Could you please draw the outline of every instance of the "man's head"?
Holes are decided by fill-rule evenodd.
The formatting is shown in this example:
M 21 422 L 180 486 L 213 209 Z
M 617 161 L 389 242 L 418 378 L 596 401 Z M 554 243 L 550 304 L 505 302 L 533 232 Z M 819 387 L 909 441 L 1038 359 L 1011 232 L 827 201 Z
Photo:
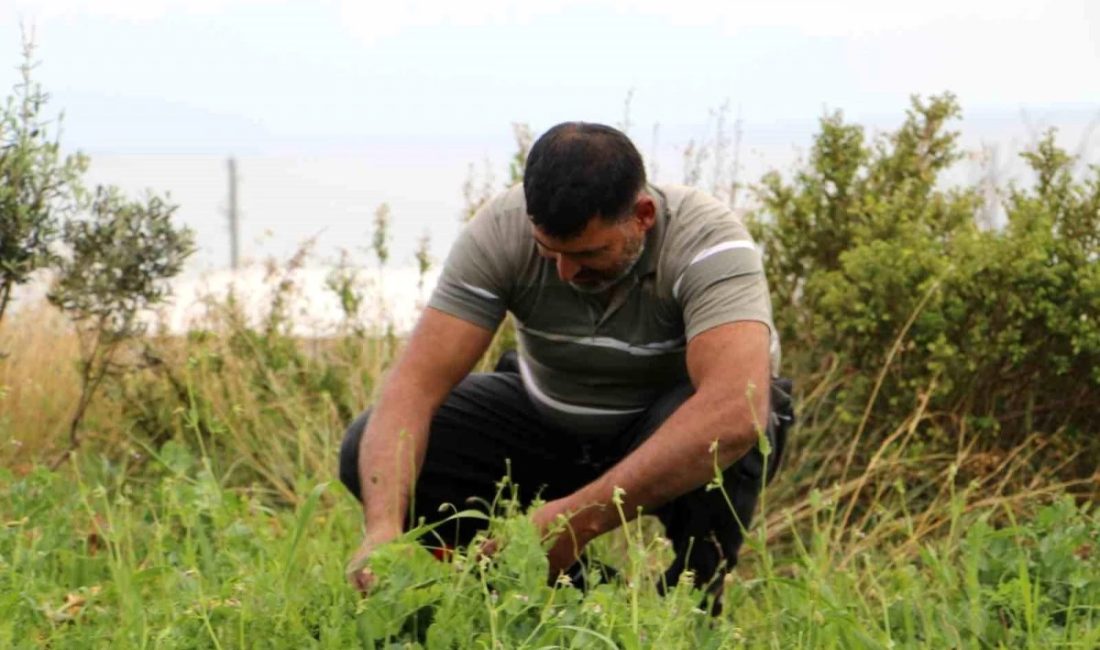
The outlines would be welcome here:
M 604 291 L 626 275 L 638 260 L 644 248 L 645 234 L 653 225 L 656 211 L 654 201 L 645 190 L 645 172 L 641 156 L 625 134 L 609 126 L 570 121 L 551 128 L 534 143 L 527 160 L 524 179 L 524 190 L 527 207 L 540 254 L 555 261 L 560 277 L 579 290 L 594 293 Z

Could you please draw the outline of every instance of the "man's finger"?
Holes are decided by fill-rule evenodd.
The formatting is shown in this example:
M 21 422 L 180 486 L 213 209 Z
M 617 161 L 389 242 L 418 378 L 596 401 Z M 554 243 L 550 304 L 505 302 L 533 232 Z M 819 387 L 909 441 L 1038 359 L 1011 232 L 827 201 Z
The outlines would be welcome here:
M 477 555 L 480 557 L 484 556 L 491 557 L 499 550 L 499 542 L 495 539 L 488 539 L 479 546 Z
M 350 572 L 348 576 L 350 582 L 363 596 L 368 595 L 373 586 L 375 581 L 373 573 L 366 569 L 357 569 Z

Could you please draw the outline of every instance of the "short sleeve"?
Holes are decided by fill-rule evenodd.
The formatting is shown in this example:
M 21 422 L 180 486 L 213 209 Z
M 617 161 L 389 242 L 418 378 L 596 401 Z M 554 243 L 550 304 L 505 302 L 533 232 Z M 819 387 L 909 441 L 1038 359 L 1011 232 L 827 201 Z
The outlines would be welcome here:
M 685 335 L 688 340 L 702 332 L 725 323 L 748 320 L 764 322 L 774 334 L 771 316 L 770 298 L 759 253 L 751 240 L 744 239 L 721 242 L 700 251 L 687 262 L 673 286 L 673 295 L 682 306 L 685 328 Z
M 515 274 L 507 268 L 508 251 L 510 242 L 500 241 L 499 216 L 488 208 L 477 214 L 464 229 L 453 246 L 446 260 L 439 280 L 427 305 L 492 331 L 496 331 L 506 312 Z

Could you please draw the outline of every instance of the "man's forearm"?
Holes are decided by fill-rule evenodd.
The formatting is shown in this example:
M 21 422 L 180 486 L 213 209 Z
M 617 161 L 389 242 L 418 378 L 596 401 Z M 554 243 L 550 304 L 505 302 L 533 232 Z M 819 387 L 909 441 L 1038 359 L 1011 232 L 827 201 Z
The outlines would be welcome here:
M 400 533 L 426 449 L 430 420 L 434 405 L 427 403 L 415 388 L 398 383 L 387 388 L 372 415 L 360 441 L 358 468 L 366 529 L 390 536 Z
M 404 351 L 387 379 L 360 441 L 358 467 L 365 520 L 368 536 L 393 537 L 400 533 L 419 471 L 426 453 L 431 419 L 449 392 L 468 372 L 487 347 L 494 332 L 429 307 L 425 310 Z
M 686 355 L 688 372 L 696 391 L 643 444 L 598 479 L 566 498 L 561 510 L 574 513 L 569 522 L 582 540 L 597 536 L 636 516 L 639 508 L 652 512 L 658 507 L 705 484 L 750 450 L 766 422 L 769 405 L 769 330 L 765 324 L 757 321 L 741 321 L 724 324 L 705 331 L 689 341 Z M 613 503 L 617 489 L 622 492 L 621 513 Z
M 747 397 L 737 408 L 730 408 L 729 403 L 718 403 L 704 395 L 697 394 L 684 403 L 647 441 L 598 479 L 566 498 L 568 511 L 578 513 L 570 518 L 571 527 L 586 540 L 613 529 L 636 516 L 639 508 L 649 512 L 660 506 L 709 482 L 720 472 L 747 453 L 755 443 L 768 405 L 766 391 L 764 396 Z M 621 515 L 614 502 L 617 489 L 621 490 Z

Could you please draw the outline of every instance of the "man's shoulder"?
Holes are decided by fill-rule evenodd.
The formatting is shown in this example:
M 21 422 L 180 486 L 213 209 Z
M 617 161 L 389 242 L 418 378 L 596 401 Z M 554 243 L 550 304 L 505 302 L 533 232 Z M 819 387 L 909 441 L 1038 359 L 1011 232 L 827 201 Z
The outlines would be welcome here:
M 497 249 L 503 246 L 515 245 L 522 236 L 527 226 L 526 207 L 522 185 L 516 185 L 491 197 L 475 212 L 465 228 L 480 244 Z
M 651 186 L 658 191 L 663 197 L 670 216 L 676 225 L 689 225 L 698 220 L 704 221 L 713 220 L 739 220 L 728 206 L 710 193 L 696 187 L 674 184 L 655 184 Z
M 518 183 L 491 197 L 474 217 L 488 216 L 494 219 L 514 219 L 518 217 L 526 218 L 526 202 L 522 184 Z
M 700 191 L 699 189 L 691 186 L 669 183 L 650 183 L 650 187 L 658 191 L 664 199 L 670 210 L 675 209 L 680 209 L 684 201 L 691 195 Z
M 451 257 L 455 259 L 488 258 L 492 260 L 481 259 L 483 263 L 490 263 L 502 273 L 511 274 L 525 266 L 532 249 L 525 202 L 521 185 L 516 185 L 493 196 L 482 205 L 465 225 L 461 234 L 452 247 Z
M 661 264 L 664 272 L 660 275 L 669 283 L 674 282 L 683 273 L 684 269 L 709 251 L 719 250 L 725 247 L 743 247 L 751 245 L 751 236 L 741 219 L 729 205 L 705 191 L 694 187 L 679 185 L 659 185 L 654 188 L 661 192 L 667 211 L 667 227 L 662 247 Z

